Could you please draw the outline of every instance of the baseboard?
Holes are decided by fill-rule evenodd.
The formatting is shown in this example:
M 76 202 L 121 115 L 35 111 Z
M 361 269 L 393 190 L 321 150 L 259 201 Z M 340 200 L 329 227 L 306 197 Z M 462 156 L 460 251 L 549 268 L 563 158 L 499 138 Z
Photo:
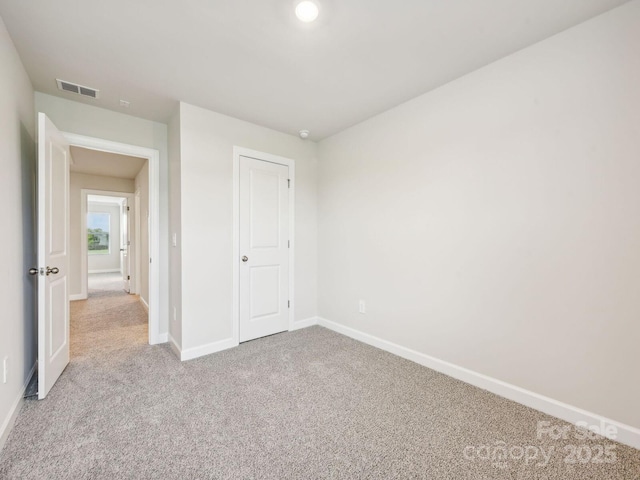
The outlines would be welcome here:
M 86 294 L 71 294 L 73 295 L 69 295 L 69 301 L 74 301 L 85 300 L 88 298 Z
M 231 338 L 215 342 L 201 346 L 182 350 L 178 346 L 174 339 L 169 335 L 168 340 L 172 349 L 181 360 L 184 361 L 190 360 L 238 346 L 238 342 Z M 306 319 L 294 322 L 294 324 L 290 331 L 296 330 L 318 324 L 318 317 L 311 317 Z
M 97 270 L 88 270 L 88 274 L 111 273 L 121 273 L 121 270 L 119 269 L 99 269 Z
M 617 430 L 616 441 L 640 450 L 640 429 L 607 418 L 602 416 L 513 385 L 502 381 L 393 343 L 341 324 L 319 317 L 318 324 L 336 332 L 399 356 L 485 390 L 539 411 L 574 424 L 578 422 L 586 422 L 590 425 L 613 425 Z
M 24 401 L 24 394 L 35 372 L 37 363 L 35 363 L 27 376 L 26 380 L 18 396 L 12 406 L 7 417 L 0 427 L 0 451 L 2 450 L 13 426 L 17 418 Z
M 142 296 L 139 296 L 139 299 L 145 309 L 148 314 L 149 312 L 149 306 L 148 304 Z
M 181 350 L 180 355 L 180 359 L 183 361 L 190 360 L 238 346 L 238 342 L 231 338 L 215 342 L 214 342 L 200 346 Z
M 302 320 L 294 321 L 293 324 L 292 328 L 290 328 L 290 331 L 292 331 L 300 329 L 309 327 L 318 324 L 318 317 L 311 317 Z

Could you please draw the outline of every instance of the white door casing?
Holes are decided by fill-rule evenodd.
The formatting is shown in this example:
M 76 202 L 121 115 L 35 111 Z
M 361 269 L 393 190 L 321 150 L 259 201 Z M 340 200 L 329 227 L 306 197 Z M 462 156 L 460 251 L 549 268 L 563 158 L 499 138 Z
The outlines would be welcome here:
M 80 270 L 82 294 L 70 299 L 75 300 L 86 300 L 88 296 L 88 244 L 86 240 L 87 220 L 87 215 L 89 208 L 89 197 L 93 195 L 114 197 L 120 201 L 126 200 L 128 205 L 132 204 L 134 200 L 134 195 L 129 192 L 124 192 L 90 189 L 81 188 L 80 221 L 80 235 L 81 271 Z M 129 246 L 128 253 L 131 280 L 130 281 L 131 293 L 135 293 L 135 287 L 136 279 L 134 266 L 136 262 L 135 244 Z M 135 221 L 135 210 L 130 208 L 128 212 L 128 225 L 131 226 Z M 122 246 L 123 238 L 123 216 L 119 213 L 120 237 L 118 240 Z M 120 252 L 120 267 L 122 272 L 122 252 Z M 128 239 L 131 240 L 131 232 Z M 131 275 L 132 271 L 135 275 Z
M 69 362 L 69 301 L 68 297 L 69 233 L 69 169 L 70 155 L 67 141 L 45 114 L 39 112 L 38 117 L 38 301 L 38 399 L 44 399 Z
M 127 198 L 124 198 L 121 207 L 121 245 L 120 249 L 121 255 L 121 268 L 124 285 L 124 289 L 127 293 L 131 293 L 131 284 L 130 280 L 131 266 L 130 262 L 131 258 L 129 248 L 130 250 L 130 227 L 131 219 L 129 213 L 129 203 Z
M 239 244 L 240 258 L 235 259 L 239 264 L 239 341 L 241 342 L 281 332 L 289 329 L 289 277 L 290 273 L 289 256 L 289 166 L 251 158 L 241 155 L 239 169 Z
M 154 344 L 168 342 L 168 332 L 160 332 L 161 305 L 160 266 L 162 260 L 159 255 L 160 249 L 160 188 L 159 184 L 160 154 L 159 150 L 90 137 L 68 132 L 63 132 L 70 145 L 101 151 L 145 158 L 149 161 L 149 257 L 150 261 L 149 276 L 149 343 Z M 83 277 L 82 284 L 83 288 L 82 297 L 87 298 L 86 263 L 82 265 L 81 273 Z M 86 213 L 86 202 L 83 200 L 83 207 Z M 138 289 L 134 278 L 133 287 Z M 82 255 L 84 263 L 87 255 Z M 118 196 L 119 192 L 112 192 Z M 86 245 L 85 241 L 80 245 Z
M 141 201 L 140 194 L 140 190 L 137 190 L 134 197 L 134 218 L 132 235 L 134 239 L 133 243 L 134 247 L 132 251 L 135 261 L 131 262 L 133 266 L 134 279 L 133 290 L 131 293 L 140 295 L 141 289 L 141 282 L 140 278 L 141 272 L 141 248 L 140 244 L 141 234 L 140 211 L 140 205 Z

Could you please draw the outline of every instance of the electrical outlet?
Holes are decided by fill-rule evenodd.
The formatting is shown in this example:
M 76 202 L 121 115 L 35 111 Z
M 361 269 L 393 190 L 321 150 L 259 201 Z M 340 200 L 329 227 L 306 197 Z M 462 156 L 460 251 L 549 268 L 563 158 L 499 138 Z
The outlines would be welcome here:
M 9 358 L 10 357 L 4 357 L 3 362 L 3 383 L 7 384 L 8 378 Z
M 359 313 L 361 314 L 365 314 L 366 312 L 366 305 L 364 300 L 360 300 L 359 303 Z

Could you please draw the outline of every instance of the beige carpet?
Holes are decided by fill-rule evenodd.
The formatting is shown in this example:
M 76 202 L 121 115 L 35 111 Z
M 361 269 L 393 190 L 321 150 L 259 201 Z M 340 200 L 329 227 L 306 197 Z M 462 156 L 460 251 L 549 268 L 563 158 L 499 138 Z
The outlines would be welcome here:
M 101 296 L 107 294 L 111 294 L 115 292 L 122 293 L 124 292 L 124 283 L 122 274 L 114 272 L 110 272 L 106 273 L 94 273 L 88 275 L 88 297 Z
M 72 361 L 45 401 L 27 400 L 0 458 L 0 479 L 350 479 L 613 479 L 638 480 L 640 476 L 640 452 L 603 439 L 577 440 L 572 429 L 567 439 L 536 438 L 537 421 L 546 421 L 560 429 L 568 424 L 317 326 L 246 343 L 237 348 L 181 364 L 166 346 L 148 346 L 145 313 L 135 297 L 116 293 L 73 303 Z

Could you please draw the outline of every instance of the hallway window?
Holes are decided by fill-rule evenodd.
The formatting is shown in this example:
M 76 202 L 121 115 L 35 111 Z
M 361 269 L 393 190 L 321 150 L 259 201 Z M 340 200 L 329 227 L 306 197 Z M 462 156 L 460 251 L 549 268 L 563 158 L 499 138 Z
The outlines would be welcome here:
M 99 213 L 89 212 L 87 215 L 87 230 L 88 252 L 90 254 L 110 254 L 110 213 Z

